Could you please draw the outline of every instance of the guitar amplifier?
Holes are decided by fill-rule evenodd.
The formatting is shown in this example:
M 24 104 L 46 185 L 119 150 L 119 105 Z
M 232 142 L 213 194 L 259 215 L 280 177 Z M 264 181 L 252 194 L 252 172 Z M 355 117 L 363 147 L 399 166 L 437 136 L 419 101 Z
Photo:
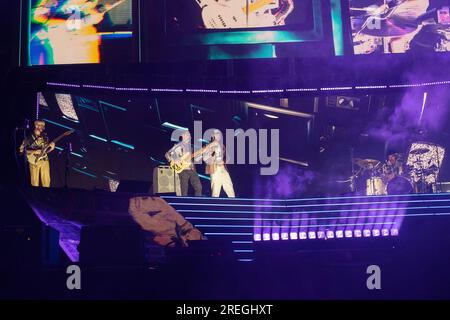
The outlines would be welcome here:
M 180 183 L 179 176 L 168 166 L 159 166 L 154 169 L 153 174 L 153 193 L 157 194 L 162 193 L 176 193 L 177 197 L 181 195 Z

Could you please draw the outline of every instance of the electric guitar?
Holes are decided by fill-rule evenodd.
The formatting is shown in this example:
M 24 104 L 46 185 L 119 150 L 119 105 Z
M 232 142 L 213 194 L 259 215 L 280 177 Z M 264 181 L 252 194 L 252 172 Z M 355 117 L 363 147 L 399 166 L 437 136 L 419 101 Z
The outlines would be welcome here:
M 247 5 L 243 6 L 240 4 L 221 4 L 214 0 L 196 0 L 196 1 L 202 9 L 202 17 L 205 27 L 209 29 L 215 29 L 238 28 L 246 27 L 248 22 L 248 15 L 262 9 L 278 8 L 278 0 L 258 0 Z M 269 26 L 265 20 L 264 26 Z
M 173 170 L 178 174 L 187 169 L 191 166 L 191 162 L 190 160 L 197 157 L 202 154 L 208 150 L 212 147 L 218 144 L 215 140 L 203 148 L 195 152 L 189 156 L 189 154 L 186 154 L 176 161 L 174 160 L 170 161 L 169 166 L 172 170 Z
M 73 130 L 69 130 L 59 136 L 55 139 L 53 140 L 43 148 L 39 150 L 31 151 L 27 152 L 27 159 L 30 164 L 36 164 L 41 160 L 45 158 L 51 151 L 50 143 L 56 143 L 63 138 L 73 133 L 75 131 Z

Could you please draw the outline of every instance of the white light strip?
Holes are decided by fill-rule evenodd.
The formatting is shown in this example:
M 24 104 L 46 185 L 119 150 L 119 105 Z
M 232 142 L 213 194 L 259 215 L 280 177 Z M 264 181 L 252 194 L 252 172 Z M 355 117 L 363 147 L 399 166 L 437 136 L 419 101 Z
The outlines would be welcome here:
M 57 83 L 51 82 L 47 82 L 47 85 L 52 86 L 56 86 L 69 87 L 73 87 L 80 88 L 80 85 L 64 83 Z
M 187 89 L 184 91 L 189 92 L 207 93 L 217 93 L 218 91 L 219 90 L 207 89 Z
M 387 88 L 387 85 L 376 85 L 372 86 L 368 85 L 370 86 L 355 86 L 355 89 L 383 89 Z
M 245 94 L 252 93 L 248 90 L 220 90 L 220 93 L 229 94 Z
M 267 89 L 263 90 L 252 90 L 252 93 L 283 93 L 284 91 L 284 89 Z
M 98 89 L 102 89 L 115 90 L 116 88 L 111 86 L 107 86 L 95 85 L 83 85 L 83 87 L 88 88 Z
M 320 88 L 321 91 L 326 91 L 343 90 L 352 90 L 352 87 L 323 87 L 325 88 Z
M 182 92 L 184 91 L 183 89 L 179 89 L 163 88 L 151 88 L 151 91 L 154 92 Z
M 148 89 L 146 88 L 128 88 L 118 87 L 120 88 L 116 88 L 116 90 L 121 91 L 148 91 Z
M 312 91 L 318 91 L 318 89 L 316 88 L 290 88 L 285 90 L 287 92 L 295 92 Z

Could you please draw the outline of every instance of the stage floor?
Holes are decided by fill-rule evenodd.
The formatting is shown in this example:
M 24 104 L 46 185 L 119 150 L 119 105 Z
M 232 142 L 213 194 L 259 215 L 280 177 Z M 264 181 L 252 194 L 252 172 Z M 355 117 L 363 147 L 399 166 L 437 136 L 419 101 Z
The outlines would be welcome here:
M 322 249 L 339 247 L 350 240 L 363 245 L 369 241 L 373 242 L 401 237 L 404 225 L 408 220 L 412 223 L 420 218 L 430 220 L 437 217 L 445 218 L 450 216 L 450 193 L 438 193 L 436 194 L 422 194 L 379 196 L 366 196 L 314 197 L 291 199 L 262 199 L 159 196 L 169 205 L 200 230 L 208 240 L 217 240 L 230 246 L 236 261 L 249 263 L 255 260 L 255 247 L 278 242 L 294 243 L 301 248 L 322 246 Z M 81 228 L 91 226 L 115 226 L 136 225 L 129 213 L 129 199 L 136 196 L 148 198 L 150 196 L 124 193 L 110 193 L 95 191 L 56 189 L 31 189 L 26 192 L 29 204 L 42 222 L 59 232 L 59 244 L 71 261 L 78 262 Z

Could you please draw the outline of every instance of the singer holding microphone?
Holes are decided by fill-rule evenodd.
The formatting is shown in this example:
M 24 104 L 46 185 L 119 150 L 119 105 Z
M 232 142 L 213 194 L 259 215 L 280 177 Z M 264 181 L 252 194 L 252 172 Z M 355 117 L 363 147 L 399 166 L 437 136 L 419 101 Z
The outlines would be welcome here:
M 44 132 L 45 128 L 45 122 L 41 120 L 36 120 L 34 123 L 34 129 L 32 133 L 24 139 L 19 149 L 19 150 L 22 155 L 25 151 L 29 165 L 30 171 L 31 185 L 34 186 L 50 187 L 51 178 L 50 177 L 50 168 L 49 159 L 47 154 L 55 149 L 55 142 L 49 142 L 48 135 Z

